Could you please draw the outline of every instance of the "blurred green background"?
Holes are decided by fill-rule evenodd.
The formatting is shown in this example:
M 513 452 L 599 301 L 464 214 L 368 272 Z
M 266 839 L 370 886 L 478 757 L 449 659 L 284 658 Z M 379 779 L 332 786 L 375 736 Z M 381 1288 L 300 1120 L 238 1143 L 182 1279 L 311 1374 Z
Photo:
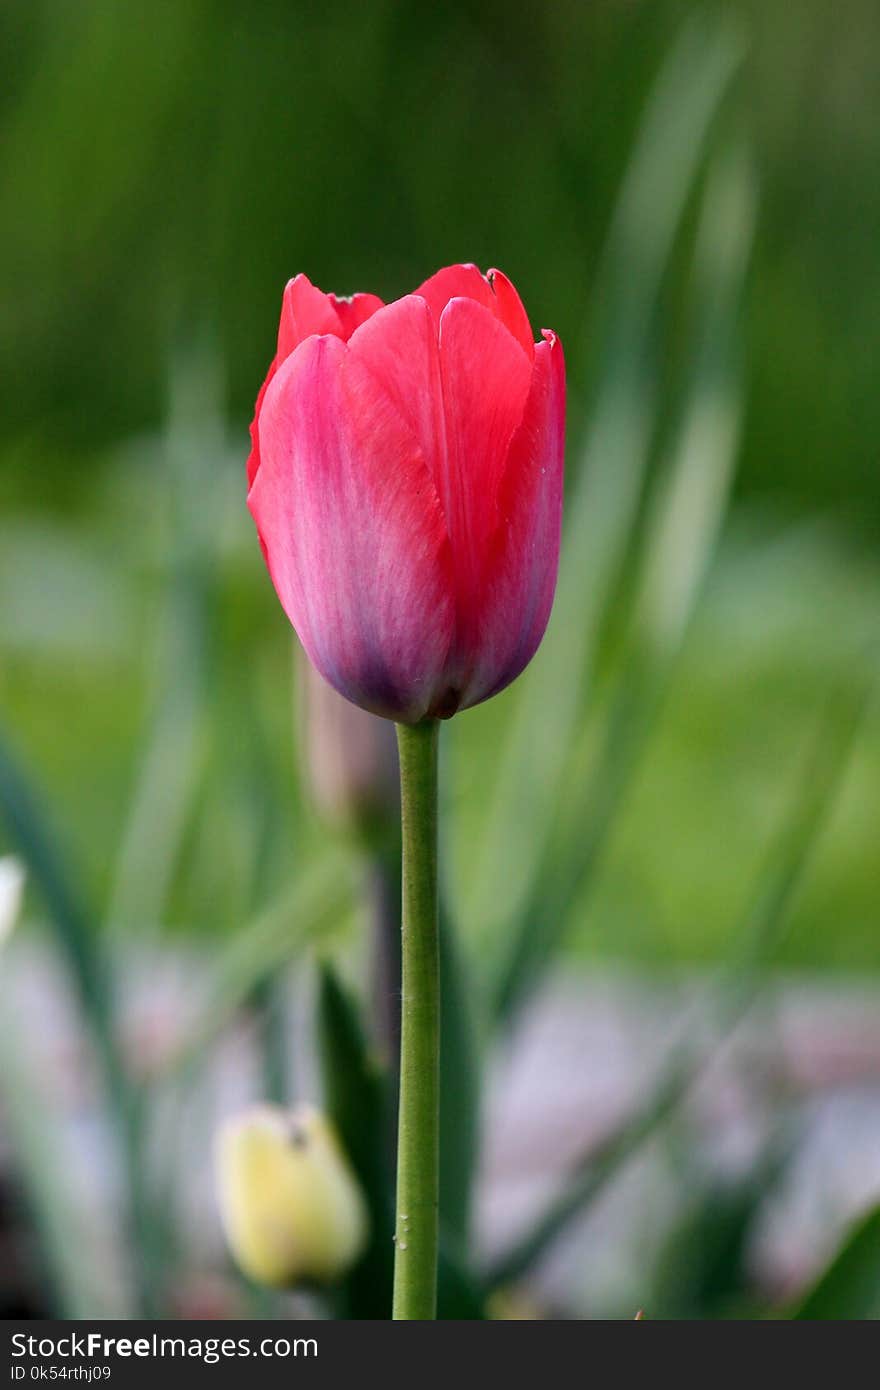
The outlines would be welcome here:
M 128 1155 L 133 1223 L 147 1221 L 137 1136 L 105 977 L 146 953 L 196 947 L 218 967 L 184 1056 L 194 1055 L 277 974 L 287 947 L 271 908 L 293 885 L 300 936 L 337 932 L 352 976 L 351 904 L 309 791 L 289 629 L 267 578 L 245 504 L 246 425 L 273 350 L 282 286 L 300 269 L 322 288 L 397 298 L 441 265 L 465 259 L 506 270 L 536 326 L 560 333 L 570 372 L 564 565 L 551 630 L 530 671 L 509 691 L 445 729 L 443 776 L 446 896 L 490 1018 L 503 1022 L 544 978 L 609 965 L 657 983 L 716 966 L 872 986 L 879 966 L 880 713 L 870 695 L 880 652 L 880 398 L 875 379 L 880 353 L 880 9 L 873 0 L 729 0 L 560 0 L 547 4 L 179 0 L 133 7 L 110 0 L 7 0 L 0 10 L 0 393 L 0 852 L 22 853 L 30 871 L 22 939 L 55 940 L 86 1005 Z M 90 1309 L 58 1235 L 58 1186 L 33 1183 L 70 1306 Z M 743 1291 L 723 1293 L 669 1293 L 668 1308 L 706 1317 Z M 144 1277 L 144 1308 L 163 1283 L 168 1251 Z M 24 1124 L 13 1148 L 46 1151 Z M 27 1120 L 24 1082 L 6 1104 Z
M 651 81 L 684 16 L 717 8 L 742 25 L 749 50 L 739 78 L 762 190 L 762 213 L 746 299 L 749 405 L 740 490 L 804 509 L 832 505 L 877 525 L 879 407 L 872 366 L 880 349 L 876 240 L 880 216 L 877 52 L 880 20 L 872 0 L 849 0 L 845 20 L 824 0 L 692 6 L 679 0 L 411 5 L 390 2 L 318 4 L 192 0 L 145 6 L 139 16 L 111 0 L 9 2 L 3 6 L 3 162 L 4 442 L 16 444 L 34 496 L 51 462 L 78 498 L 94 478 L 95 452 L 162 417 L 169 345 L 196 325 L 216 333 L 228 379 L 232 419 L 245 419 L 265 365 L 281 284 L 301 266 L 321 285 L 372 288 L 390 298 L 422 279 L 427 267 L 459 259 L 502 263 L 522 288 L 535 318 L 557 325 L 568 346 L 575 386 L 582 380 L 588 342 L 583 326 L 609 217 Z
M 248 529 L 240 471 L 251 404 L 271 353 L 282 284 L 301 268 L 323 287 L 400 295 L 437 265 L 464 258 L 502 266 L 517 282 L 534 322 L 561 333 L 570 365 L 570 480 L 577 476 L 594 383 L 611 335 L 601 311 L 603 249 L 653 81 L 687 19 L 720 24 L 733 68 L 712 121 L 741 126 L 758 200 L 752 254 L 735 306 L 744 398 L 733 517 L 663 725 L 624 819 L 587 936 L 603 949 L 701 956 L 716 949 L 718 929 L 784 792 L 786 769 L 827 670 L 860 662 L 877 613 L 880 401 L 874 378 L 880 352 L 879 11 L 869 0 L 850 0 L 845 21 L 823 0 L 694 6 L 665 0 L 557 4 L 241 3 L 198 0 L 131 9 L 108 0 L 8 2 L 2 9 L 2 416 L 0 420 L 0 700 L 17 745 L 38 770 L 97 890 L 107 891 L 114 842 L 161 676 L 163 593 L 182 511 L 179 448 L 201 454 L 192 506 L 216 589 L 202 627 L 207 656 L 229 692 L 242 684 L 276 733 L 283 727 L 287 632 Z M 877 733 L 853 785 L 846 829 L 827 857 L 790 950 L 807 963 L 876 966 Z M 686 332 L 696 293 L 687 271 L 701 182 L 697 176 L 641 342 L 658 387 L 656 430 L 661 449 L 693 347 Z M 515 699 L 512 693 L 455 730 L 479 754 Z M 234 921 L 237 902 L 218 884 L 219 903 L 179 904 L 172 918 Z M 248 743 L 239 721 L 216 733 L 223 749 Z M 270 757 L 288 759 L 287 727 Z M 197 438 L 208 416 L 215 434 Z

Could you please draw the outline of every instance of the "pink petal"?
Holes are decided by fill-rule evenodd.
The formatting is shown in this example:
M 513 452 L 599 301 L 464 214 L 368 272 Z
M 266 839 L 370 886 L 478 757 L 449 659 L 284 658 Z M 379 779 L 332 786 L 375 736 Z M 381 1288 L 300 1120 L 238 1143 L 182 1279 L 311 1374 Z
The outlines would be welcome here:
M 248 497 L 276 590 L 314 665 L 340 693 L 363 707 L 390 718 L 416 722 L 431 706 L 442 674 L 453 628 L 451 558 L 440 506 L 425 461 L 415 439 L 376 380 L 335 336 L 309 338 L 278 370 L 266 391 L 259 422 L 261 464 Z
M 378 296 L 367 293 L 358 293 L 346 298 L 330 293 L 327 297 L 331 302 L 337 314 L 343 331 L 342 335 L 345 340 L 349 339 L 356 329 L 383 306 L 383 302 Z
M 428 303 L 438 324 L 445 307 L 454 297 L 466 297 L 474 300 L 494 312 L 492 291 L 487 281 L 475 264 L 465 263 L 444 268 L 435 273 L 414 292 Z
M 528 317 L 519 295 L 512 283 L 503 272 L 496 269 L 490 269 L 486 278 L 493 292 L 494 300 L 493 311 L 504 324 L 520 344 L 530 360 L 534 358 L 535 346 L 534 337 Z
M 565 414 L 565 373 L 563 349 L 555 334 L 545 331 L 535 350 L 534 372 L 523 417 L 511 444 L 498 494 L 497 520 L 488 551 L 481 594 L 477 658 L 462 704 L 471 706 L 503 689 L 523 670 L 537 650 L 549 619 L 557 579 L 563 491 Z
M 452 547 L 456 583 L 457 621 L 453 667 L 455 682 L 466 682 L 477 655 L 475 645 L 479 622 L 481 579 L 485 554 L 495 528 L 498 493 L 513 435 L 523 417 L 533 368 L 512 336 L 487 310 L 469 298 L 453 298 L 441 315 L 439 348 L 446 431 L 445 472 L 438 479 L 438 493 Z
M 299 274 L 288 283 L 284 291 L 278 337 L 277 360 L 281 362 L 308 336 L 319 334 L 333 334 L 340 337 L 346 336 L 336 307 L 332 299 L 314 286 L 305 274 Z
M 375 375 L 416 438 L 436 485 L 446 476 L 446 445 L 437 328 L 432 314 L 423 298 L 411 294 L 378 311 L 354 333 L 349 342 L 349 352 Z
M 438 323 L 445 307 L 451 299 L 458 297 L 470 298 L 489 310 L 511 333 L 531 361 L 534 354 L 534 342 L 528 318 L 519 296 L 509 279 L 500 271 L 492 270 L 484 277 L 476 265 L 468 263 L 444 268 L 424 282 L 415 293 L 428 302 Z
M 328 333 L 348 339 L 358 326 L 383 305 L 381 299 L 371 294 L 359 294 L 346 298 L 324 293 L 315 287 L 303 273 L 288 282 L 284 291 L 278 336 L 278 349 L 258 395 L 253 420 L 250 427 L 251 450 L 247 463 L 248 486 L 252 483 L 260 464 L 258 421 L 265 392 L 278 367 L 304 338 L 313 334 Z
M 272 362 L 266 377 L 259 391 L 255 406 L 253 419 L 250 426 L 251 449 L 247 462 L 246 469 L 248 488 L 252 484 L 260 465 L 259 432 L 259 417 L 266 391 L 277 370 L 278 358 L 276 357 Z

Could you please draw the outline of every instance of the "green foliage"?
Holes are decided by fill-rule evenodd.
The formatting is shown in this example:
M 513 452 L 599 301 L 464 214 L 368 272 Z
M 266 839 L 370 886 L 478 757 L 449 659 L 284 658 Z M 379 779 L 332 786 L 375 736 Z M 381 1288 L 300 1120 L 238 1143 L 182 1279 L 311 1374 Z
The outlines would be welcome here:
M 440 1115 L 440 1206 L 446 1243 L 460 1250 L 469 1249 L 473 1187 L 479 1154 L 480 1047 L 476 1029 L 474 1001 L 471 996 L 469 961 L 464 957 L 455 936 L 454 924 L 441 899 L 440 944 L 441 998 Z
M 742 1181 L 725 1184 L 705 1184 L 692 1196 L 662 1249 L 654 1277 L 654 1291 L 646 1300 L 652 1319 L 708 1319 L 748 1317 L 755 1311 L 747 1264 L 747 1246 L 760 1207 L 767 1196 L 768 1174 L 759 1163 Z
M 369 1052 L 357 1008 L 330 965 L 325 962 L 319 971 L 318 1036 L 324 1083 L 324 1101 L 364 1187 L 371 1219 L 371 1240 L 365 1255 L 349 1277 L 341 1294 L 344 1317 L 382 1319 L 389 1317 L 393 1271 L 394 1193 L 393 1169 L 395 1109 L 393 1089 Z M 443 1223 L 438 1284 L 438 1315 L 449 1320 L 483 1318 L 483 1296 L 461 1257 L 467 1233 L 449 1222 L 463 1218 L 457 1184 L 465 1181 L 465 1174 L 459 1174 L 458 1155 L 453 1145 L 453 1169 L 440 1187 Z M 449 1048 L 443 1069 L 442 1108 L 451 1134 L 466 1118 L 449 1060 Z
M 29 1066 L 19 1039 L 27 1022 L 14 1012 L 5 998 L 0 1001 L 0 1046 L 3 1058 L 0 1088 L 14 1168 L 21 1182 L 38 1241 L 41 1280 L 47 1304 L 56 1316 L 73 1319 L 123 1316 L 128 1310 L 124 1298 L 101 1276 L 100 1237 L 106 1238 L 106 1230 L 98 1234 L 69 1188 L 67 1170 L 58 1160 L 57 1122 L 49 1099 Z
M 846 1237 L 826 1268 L 791 1316 L 801 1320 L 840 1320 L 845 1319 L 880 1320 L 880 1208 L 875 1208 L 859 1221 Z
M 370 1058 L 357 1009 L 327 962 L 320 967 L 318 1007 L 318 1038 L 323 1074 L 324 1104 L 337 1129 L 362 1184 L 370 1216 L 370 1245 L 348 1280 L 345 1295 L 346 1317 L 373 1319 L 386 1318 L 390 1307 L 393 1269 L 393 1171 L 391 1166 L 393 1099 L 376 1063 Z
M 555 953 L 567 923 L 567 909 L 591 879 L 642 750 L 696 601 L 722 518 L 732 475 L 741 404 L 735 353 L 735 323 L 752 234 L 754 195 L 748 161 L 739 143 L 720 148 L 707 181 L 694 259 L 696 294 L 693 363 L 665 464 L 652 492 L 636 574 L 621 674 L 596 723 L 583 724 L 583 706 L 596 682 L 602 624 L 632 542 L 640 497 L 647 486 L 651 442 L 657 434 L 656 402 L 651 400 L 649 325 L 663 275 L 699 164 L 698 156 L 731 75 L 736 52 L 728 35 L 698 28 L 686 31 L 659 81 L 614 223 L 606 295 L 608 320 L 615 325 L 578 489 L 571 502 L 556 627 L 548 635 L 549 651 L 527 682 L 504 767 L 491 847 L 508 856 L 503 869 L 491 860 L 487 883 L 516 881 L 518 854 L 532 869 L 528 891 L 514 909 L 517 922 L 498 976 L 497 1009 L 507 1015 Z M 702 78 L 689 86 L 687 103 L 677 97 L 683 68 Z M 543 845 L 525 808 L 536 804 L 546 829 Z M 660 208 L 654 186 L 657 166 L 669 171 Z M 520 844 L 525 827 L 533 841 L 529 851 Z M 646 202 L 656 210 L 649 221 L 644 215 Z M 576 677 L 586 669 L 586 692 Z M 553 706 L 552 722 L 542 717 Z
M 751 402 L 744 440 L 744 474 L 751 492 L 847 506 L 878 505 L 873 446 L 880 422 L 871 368 L 878 354 L 876 235 L 880 198 L 876 190 L 878 13 L 872 0 L 849 0 L 845 26 L 823 0 L 706 3 L 659 0 L 614 5 L 499 3 L 401 6 L 386 0 L 319 7 L 303 3 L 182 0 L 139 21 L 113 0 L 8 0 L 0 16 L 3 203 L 11 211 L 0 228 L 0 286 L 8 331 L 4 360 L 3 437 L 8 444 L 73 438 L 82 453 L 159 421 L 168 342 L 194 316 L 218 329 L 236 417 L 244 419 L 271 354 L 271 327 L 283 281 L 301 268 L 340 291 L 371 287 L 388 296 L 420 281 L 426 267 L 460 258 L 502 264 L 564 338 L 576 373 L 604 349 L 600 339 L 579 332 L 616 191 L 627 167 L 647 91 L 687 10 L 713 25 L 718 12 L 734 18 L 748 39 L 744 87 L 768 193 L 745 321 Z M 13 486 L 58 503 L 91 487 L 93 458 L 72 467 L 68 454 L 23 470 Z M 706 75 L 696 62 L 678 83 L 682 114 Z M 628 249 L 636 251 L 657 212 L 651 201 Z M 649 191 L 661 201 L 669 170 L 659 162 Z
M 37 795 L 9 749 L 0 741 L 0 807 L 9 840 L 21 856 L 48 905 L 49 919 L 86 1007 L 91 1010 L 104 1028 L 107 1013 L 106 984 L 86 910 L 72 884 L 53 834 L 49 828 Z
M 731 962 L 721 971 L 711 1015 L 715 1025 L 725 1036 L 739 1021 L 759 990 L 789 922 L 790 907 L 813 857 L 830 808 L 834 804 L 864 714 L 867 691 L 863 688 L 854 700 L 849 692 L 831 698 L 786 820 L 768 854 L 744 914 L 732 933 Z M 706 1050 L 687 1043 L 675 1047 L 643 1104 L 575 1168 L 535 1222 L 490 1270 L 489 1281 L 495 1286 L 517 1280 L 534 1264 L 574 1218 L 594 1201 L 636 1151 L 673 1115 L 701 1070 Z

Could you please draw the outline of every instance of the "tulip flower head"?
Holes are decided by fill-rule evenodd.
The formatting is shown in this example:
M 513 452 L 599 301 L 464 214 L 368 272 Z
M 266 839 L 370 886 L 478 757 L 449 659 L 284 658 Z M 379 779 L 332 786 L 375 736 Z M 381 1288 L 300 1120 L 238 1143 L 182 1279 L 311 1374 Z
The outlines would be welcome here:
M 248 469 L 248 502 L 277 594 L 313 665 L 335 689 L 356 705 L 404 724 L 451 714 L 489 698 L 513 681 L 533 656 L 546 629 L 556 584 L 561 518 L 565 398 L 564 359 L 558 337 L 546 329 L 537 343 L 513 284 L 502 273 L 460 264 L 440 271 L 409 295 L 387 305 L 369 293 L 342 299 L 320 291 L 302 274 L 289 283 L 284 294 L 276 355 L 257 401 Z
M 241 1269 L 256 1282 L 286 1288 L 302 1283 L 330 1283 L 342 1277 L 364 1250 L 368 1227 L 365 1202 L 358 1183 L 330 1122 L 319 1111 L 304 1106 L 292 1111 L 263 1104 L 250 1109 L 228 1121 L 219 1132 L 215 1149 L 215 1171 L 221 1217 L 231 1250 Z

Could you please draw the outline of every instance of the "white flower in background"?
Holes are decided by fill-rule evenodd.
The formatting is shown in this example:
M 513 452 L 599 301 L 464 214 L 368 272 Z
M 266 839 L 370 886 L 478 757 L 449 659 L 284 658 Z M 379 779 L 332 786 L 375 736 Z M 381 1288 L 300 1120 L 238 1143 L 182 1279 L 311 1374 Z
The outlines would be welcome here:
M 0 947 L 11 934 L 19 915 L 26 875 L 23 864 L 15 856 L 2 856 L 0 860 Z

